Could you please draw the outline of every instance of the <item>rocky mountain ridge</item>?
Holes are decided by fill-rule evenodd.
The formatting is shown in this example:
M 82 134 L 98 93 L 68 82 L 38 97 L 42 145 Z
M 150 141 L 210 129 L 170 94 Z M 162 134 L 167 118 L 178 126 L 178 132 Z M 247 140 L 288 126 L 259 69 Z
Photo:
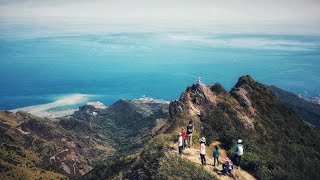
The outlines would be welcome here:
M 320 139 L 319 132 L 309 126 L 298 116 L 294 110 L 278 99 L 278 96 L 267 86 L 257 82 L 247 75 L 240 77 L 235 86 L 228 92 L 218 84 L 206 86 L 202 83 L 198 82 L 187 88 L 179 100 L 171 103 L 169 108 L 171 117 L 170 124 L 167 128 L 167 132 L 174 132 L 187 124 L 191 118 L 195 122 L 196 132 L 200 133 L 197 137 L 202 136 L 206 137 L 209 143 L 215 141 L 220 141 L 226 150 L 230 150 L 235 141 L 240 138 L 244 140 L 247 151 L 243 159 L 243 168 L 250 172 L 258 178 L 303 178 L 310 178 L 319 177 L 320 174 L 316 167 L 310 165 L 310 162 L 316 163 L 320 158 Z M 302 152 L 303 155 L 298 158 L 294 158 L 293 155 L 299 156 Z M 306 170 L 298 174 L 301 168 Z M 206 93 L 209 89 L 213 93 Z M 289 163 L 290 169 L 285 165 Z

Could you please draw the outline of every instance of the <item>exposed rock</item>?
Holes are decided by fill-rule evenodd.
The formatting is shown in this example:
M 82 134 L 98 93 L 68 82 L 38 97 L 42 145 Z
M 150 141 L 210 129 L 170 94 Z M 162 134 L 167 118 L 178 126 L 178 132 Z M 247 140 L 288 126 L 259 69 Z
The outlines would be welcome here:
M 177 100 L 173 101 L 172 101 L 169 106 L 169 114 L 171 118 L 179 117 L 182 113 L 183 115 L 184 109 L 184 104 L 181 102 Z
M 248 93 L 252 91 L 252 89 L 249 84 L 252 80 L 250 76 L 246 75 L 248 76 L 244 76 L 240 77 L 236 85 L 232 88 L 231 92 L 230 92 L 233 97 L 239 102 L 242 107 L 247 107 L 245 108 L 249 109 L 253 108 L 250 99 L 247 97 Z
M 253 108 L 250 100 L 247 96 L 248 93 L 247 90 L 251 90 L 251 87 L 244 82 L 249 81 L 244 78 L 239 80 L 238 87 L 233 88 L 232 94 L 238 98 L 234 99 L 219 83 L 212 85 L 207 86 L 199 81 L 191 86 L 187 87 L 186 91 L 182 93 L 181 97 L 179 101 L 176 100 L 171 102 L 169 108 L 170 117 L 173 119 L 178 118 L 183 119 L 186 123 L 189 119 L 198 120 L 205 119 L 209 115 L 213 113 L 220 112 L 225 114 L 225 119 L 230 119 L 229 115 L 225 113 L 225 105 L 231 105 L 231 111 L 232 117 L 234 117 L 243 124 L 244 128 L 249 129 L 254 129 L 254 122 L 252 118 L 247 115 L 243 110 L 237 103 L 238 101 L 245 104 L 247 108 Z
M 169 110 L 170 116 L 171 118 L 180 117 L 184 117 L 199 120 L 199 117 L 205 115 L 202 113 L 205 113 L 205 109 L 209 109 L 216 105 L 217 103 L 217 98 L 215 94 L 209 89 L 211 88 L 207 86 L 203 83 L 198 81 L 198 82 L 194 84 L 191 86 L 187 87 L 186 91 L 183 93 L 178 101 L 177 100 L 170 103 Z

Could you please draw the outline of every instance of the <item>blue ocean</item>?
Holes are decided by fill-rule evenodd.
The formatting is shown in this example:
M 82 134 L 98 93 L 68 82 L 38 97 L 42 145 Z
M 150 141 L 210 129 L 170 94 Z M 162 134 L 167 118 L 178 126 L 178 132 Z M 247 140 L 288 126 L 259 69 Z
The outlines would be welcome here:
M 304 35 L 298 35 L 239 33 L 204 33 L 177 31 L 147 32 L 118 32 L 69 34 L 52 34 L 30 35 L 16 29 L 14 33 L 7 29 L 1 28 L 0 35 L 0 108 L 7 110 L 48 103 L 60 102 L 55 108 L 75 107 L 88 101 L 101 101 L 108 106 L 120 99 L 131 99 L 143 97 L 149 97 L 166 100 L 178 99 L 183 91 L 200 77 L 205 84 L 219 83 L 229 90 L 234 86 L 240 76 L 248 74 L 258 81 L 268 85 L 275 85 L 285 90 L 307 97 L 313 97 L 320 96 L 320 36 Z

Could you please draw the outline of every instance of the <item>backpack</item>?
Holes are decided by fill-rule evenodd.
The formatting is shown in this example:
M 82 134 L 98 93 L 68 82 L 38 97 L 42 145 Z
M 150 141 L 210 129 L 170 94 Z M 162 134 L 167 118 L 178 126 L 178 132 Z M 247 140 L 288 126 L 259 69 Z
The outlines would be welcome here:
M 188 126 L 187 127 L 187 133 L 190 134 L 193 132 L 193 127 L 194 126 L 190 125 Z
M 237 146 L 237 152 L 236 150 L 237 155 L 242 156 L 243 154 L 244 149 L 243 148 L 243 144 L 242 146 L 241 144 Z

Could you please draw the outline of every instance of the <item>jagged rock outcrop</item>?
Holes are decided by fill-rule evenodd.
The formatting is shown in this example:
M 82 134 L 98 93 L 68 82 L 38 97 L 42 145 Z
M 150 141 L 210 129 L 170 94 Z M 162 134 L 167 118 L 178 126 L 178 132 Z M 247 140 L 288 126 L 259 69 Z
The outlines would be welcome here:
M 175 100 L 171 102 L 169 106 L 169 113 L 171 118 L 181 117 L 181 116 L 183 113 L 185 108 L 183 103 L 177 100 Z
M 239 104 L 244 102 L 248 108 L 253 108 L 250 100 L 247 96 L 247 90 L 245 89 L 251 90 L 250 86 L 246 84 L 246 81 L 244 81 L 244 77 L 242 77 L 234 88 L 230 94 L 218 83 L 211 85 L 207 86 L 203 83 L 199 81 L 192 85 L 188 87 L 185 92 L 183 92 L 180 99 L 171 102 L 169 108 L 169 114 L 172 119 L 184 119 L 186 123 L 190 119 L 198 121 L 205 118 L 210 115 L 214 112 L 219 111 L 224 114 L 223 116 L 227 118 L 236 117 L 237 120 L 242 122 L 244 128 L 249 129 L 254 129 L 254 124 L 252 118 L 244 111 Z M 232 113 L 225 112 L 224 107 L 225 104 L 230 105 L 231 101 L 233 104 L 229 107 L 232 109 Z M 234 99 L 231 94 L 238 98 Z
M 211 108 L 217 105 L 217 98 L 213 91 L 210 90 L 210 86 L 206 86 L 204 83 L 197 81 L 199 82 L 197 82 L 191 86 L 187 87 L 186 91 L 182 94 L 179 100 L 176 100 L 170 103 L 169 109 L 169 113 L 171 118 L 182 117 L 189 119 L 199 120 L 200 116 L 204 116 L 206 112 L 206 110 Z

